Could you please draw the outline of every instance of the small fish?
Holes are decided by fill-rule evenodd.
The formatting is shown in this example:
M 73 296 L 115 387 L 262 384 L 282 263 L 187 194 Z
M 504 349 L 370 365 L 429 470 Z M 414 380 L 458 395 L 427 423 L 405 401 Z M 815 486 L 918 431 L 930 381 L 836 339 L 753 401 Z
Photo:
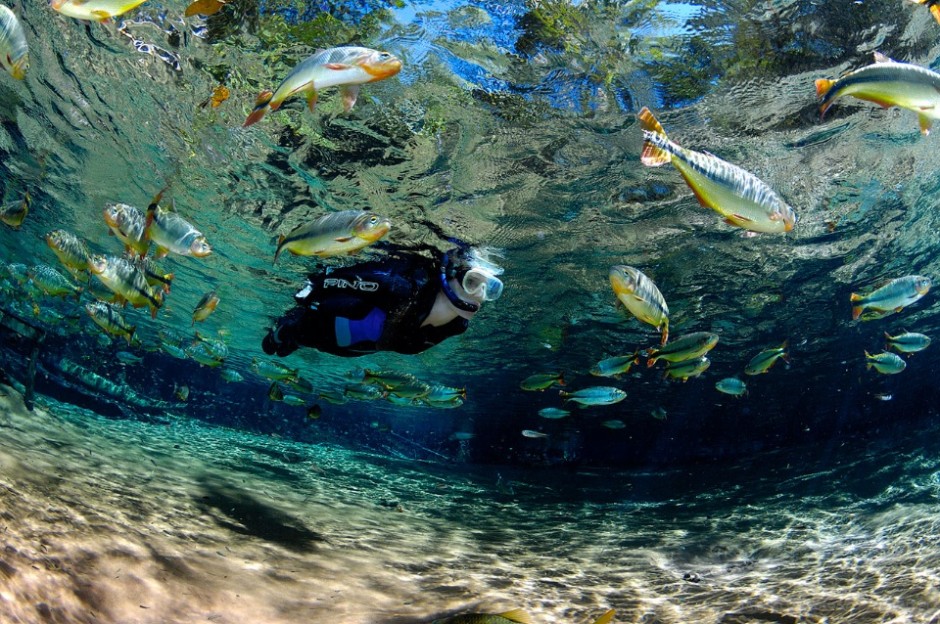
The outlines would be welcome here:
M 465 399 L 467 395 L 466 388 L 458 388 L 450 387 L 438 384 L 432 384 L 429 393 L 424 397 L 427 401 L 436 402 L 451 402 L 457 399 Z
M 669 311 L 665 299 L 652 280 L 636 268 L 624 265 L 616 265 L 610 268 L 609 276 L 610 282 L 616 296 L 633 316 L 661 331 L 661 344 L 665 345 L 668 339 Z
M 132 261 L 144 275 L 146 280 L 149 285 L 161 289 L 166 295 L 170 292 L 173 279 L 175 277 L 173 273 L 164 273 L 157 267 L 152 259 L 148 257 L 138 257 Z
M 287 250 L 293 255 L 327 257 L 346 254 L 351 255 L 384 237 L 391 228 L 391 222 L 387 219 L 370 212 L 355 210 L 347 210 L 324 215 L 307 224 L 299 226 L 286 235 L 279 235 L 274 260 L 275 264 L 282 251 Z
M 395 371 L 389 371 L 364 369 L 360 378 L 364 383 L 376 383 L 387 390 L 391 390 L 397 387 L 418 382 L 417 378 L 412 374 Z M 353 378 L 352 372 L 349 378 Z
M 882 401 L 889 401 L 893 398 L 892 394 L 884 393 L 880 393 L 873 395 L 875 399 Z
M 135 326 L 128 324 L 118 310 L 112 305 L 98 301 L 86 303 L 85 309 L 92 321 L 108 334 L 116 336 L 123 336 L 130 345 L 135 331 Z
M 284 397 L 283 393 L 278 385 L 277 381 L 274 381 L 269 388 L 268 394 L 268 398 L 272 401 L 282 401 Z
M 370 384 L 346 384 L 344 387 L 344 395 L 351 398 L 362 400 L 375 400 L 384 398 L 386 394 L 382 389 Z
M 928 135 L 934 119 L 940 119 L 940 74 L 917 65 L 894 61 L 883 54 L 874 52 L 874 63 L 843 75 L 837 79 L 817 79 L 815 83 L 817 97 L 821 98 L 820 111 L 822 117 L 838 97 L 849 95 L 874 103 L 885 108 L 896 106 L 917 112 L 921 134 Z
M 549 407 L 538 410 L 538 415 L 547 419 L 560 419 L 569 416 L 571 412 L 562 408 L 550 407 Z
M 48 245 L 66 268 L 77 271 L 87 271 L 89 267 L 88 263 L 90 255 L 85 243 L 69 232 L 60 229 L 49 232 L 45 238 Z
M 654 419 L 658 420 L 663 421 L 667 419 L 667 411 L 661 407 L 657 407 L 649 413 Z
M 421 399 L 427 406 L 438 409 L 451 409 L 461 407 L 465 401 L 464 397 L 459 396 L 455 396 L 451 398 L 442 400 L 431 399 L 428 396 Z
M 177 399 L 185 403 L 188 399 L 190 394 L 190 390 L 188 386 L 184 385 L 176 387 L 174 383 L 174 393 Z
M 179 346 L 167 343 L 161 343 L 161 349 L 168 354 L 175 358 L 184 360 L 189 358 L 186 352 L 181 348 Z
M 93 20 L 102 22 L 121 15 L 143 4 L 147 0 L 51 0 L 50 4 L 53 9 L 68 17 L 84 20 Z
M 308 407 L 306 412 L 307 418 L 312 420 L 316 420 L 320 418 L 322 414 L 322 407 L 318 404 L 313 404 Z
M 143 361 L 143 357 L 135 355 L 129 352 L 125 351 L 120 351 L 115 354 L 115 356 L 118 360 L 124 364 L 129 365 L 135 365 L 139 364 Z
M 897 354 L 885 351 L 876 355 L 872 355 L 865 351 L 866 363 L 866 369 L 873 368 L 880 373 L 885 374 L 897 374 L 903 371 L 906 367 L 906 362 Z
M 626 424 L 622 420 L 616 419 L 611 419 L 613 420 L 608 420 L 601 423 L 601 427 L 602 426 L 609 429 L 616 430 L 622 429 L 626 428 Z
M 923 5 L 928 8 L 928 9 L 938 23 L 940 23 L 940 0 L 910 0 L 914 3 Z
M 244 123 L 244 128 L 261 120 L 269 110 L 276 111 L 287 98 L 298 93 L 305 93 L 308 105 L 312 113 L 318 98 L 318 91 L 329 87 L 340 86 L 345 111 L 349 111 L 355 104 L 361 84 L 382 80 L 398 73 L 402 66 L 401 61 L 390 53 L 359 47 L 349 46 L 320 50 L 300 63 L 291 71 L 274 92 L 264 91 L 258 96 L 253 110 Z
M 752 174 L 707 152 L 698 152 L 684 148 L 669 140 L 663 128 L 648 108 L 644 107 L 638 115 L 643 131 L 644 140 L 641 161 L 646 166 L 657 167 L 671 162 L 680 172 L 702 206 L 718 212 L 728 224 L 755 232 L 784 233 L 792 231 L 797 219 L 795 212 L 765 183 Z
M 28 47 L 24 29 L 15 14 L 6 6 L 0 4 L 0 63 L 15 79 L 20 80 L 24 79 L 28 64 Z
M 617 403 L 625 399 L 627 395 L 623 390 L 614 387 L 600 386 L 596 386 L 578 390 L 573 392 L 559 391 L 559 395 L 567 401 L 572 401 L 585 406 L 592 406 L 609 405 Z
M 451 434 L 450 438 L 454 440 L 461 441 L 466 441 L 474 438 L 476 433 L 470 432 L 456 432 Z
M 172 252 L 183 256 L 204 257 L 210 255 L 212 250 L 204 235 L 190 223 L 175 212 L 163 208 L 158 203 L 162 194 L 158 194 L 148 207 L 146 221 L 146 236 L 157 246 L 154 254 L 157 259 L 161 258 Z
M 675 363 L 700 357 L 710 351 L 719 342 L 719 335 L 709 332 L 696 332 L 676 338 L 671 342 L 659 349 L 649 349 L 647 366 L 651 367 L 660 359 Z
M 348 401 L 347 397 L 340 393 L 329 391 L 320 391 L 317 395 L 318 399 L 322 400 L 335 405 L 341 405 L 347 403 Z
M 291 377 L 284 380 L 285 384 L 298 392 L 308 393 L 313 393 L 314 388 L 310 381 L 298 375 L 297 376 Z
M 224 361 L 224 356 L 221 356 L 210 344 L 200 341 L 196 341 L 187 348 L 185 352 L 187 356 L 202 365 L 214 368 L 222 365 Z
M 150 240 L 147 236 L 146 217 L 140 210 L 127 204 L 119 203 L 107 204 L 103 212 L 104 219 L 109 228 L 110 234 L 117 236 L 125 246 L 127 253 L 134 252 L 142 258 L 147 255 L 150 245 Z
M 222 379 L 229 383 L 236 383 L 240 382 L 244 380 L 243 376 L 237 371 L 232 369 L 226 368 L 220 371 L 220 375 Z
M 781 358 L 788 362 L 787 345 L 786 341 L 779 347 L 767 349 L 760 352 L 752 358 L 745 368 L 744 372 L 748 375 L 766 374 L 776 361 Z
M 665 377 L 676 379 L 680 379 L 684 382 L 693 377 L 697 377 L 710 367 L 710 361 L 706 356 L 701 356 L 692 359 L 675 362 L 669 362 L 665 370 Z
M 549 434 L 533 430 L 525 429 L 520 433 L 525 437 L 535 439 L 541 439 L 548 438 Z
M 905 332 L 896 336 L 892 336 L 887 332 L 885 332 L 886 342 L 886 350 L 893 348 L 900 353 L 913 353 L 921 351 L 927 348 L 931 344 L 931 339 L 924 334 L 918 333 Z
M 253 357 L 251 365 L 252 370 L 257 374 L 270 380 L 278 381 L 296 377 L 300 374 L 298 369 L 291 369 L 277 362 L 266 360 L 259 360 Z
M 107 256 L 94 255 L 89 258 L 89 269 L 101 282 L 124 301 L 129 302 L 134 308 L 149 307 L 152 317 L 156 317 L 157 311 L 163 304 L 163 292 L 154 291 L 148 283 L 144 274 L 129 260 L 113 256 Z
M 27 191 L 21 200 L 6 201 L 0 208 L 0 222 L 14 229 L 19 229 L 28 214 L 31 201 L 30 195 Z
M 296 395 L 290 394 L 284 394 L 281 400 L 286 404 L 291 406 L 300 407 L 305 405 L 306 401 L 302 398 Z
M 192 315 L 192 325 L 196 325 L 194 323 L 203 321 L 214 312 L 220 300 L 215 291 L 211 291 L 203 295 L 203 296 L 197 304 Z
M 196 15 L 210 16 L 215 14 L 228 4 L 228 0 L 194 0 L 186 9 L 184 13 L 184 17 L 190 17 Z
M 564 386 L 565 382 L 563 376 L 563 371 L 556 373 L 541 373 L 532 375 L 520 382 L 520 389 L 528 391 L 542 391 L 554 385 Z
M 417 380 L 413 382 L 399 385 L 388 392 L 402 398 L 414 399 L 426 397 L 430 393 L 431 387 L 427 384 Z
M 929 292 L 932 284 L 930 277 L 915 275 L 911 275 L 891 280 L 867 295 L 863 296 L 852 292 L 849 300 L 853 303 L 852 318 L 857 320 L 864 310 L 869 309 L 879 312 L 900 311 L 905 307 L 916 302 Z
M 745 382 L 735 377 L 729 377 L 718 381 L 715 386 L 718 391 L 732 396 L 739 397 L 746 394 L 747 390 Z
M 228 356 L 228 347 L 224 340 L 217 338 L 213 338 L 202 335 L 197 331 L 195 335 L 196 340 L 203 344 L 207 352 L 217 359 L 222 360 Z
M 626 374 L 630 371 L 631 367 L 639 361 L 639 352 L 635 352 L 631 355 L 615 356 L 601 360 L 590 369 L 590 374 L 596 376 L 617 378 L 621 375 Z
M 36 285 L 41 291 L 50 296 L 64 297 L 73 296 L 79 298 L 83 289 L 75 285 L 68 279 L 51 266 L 43 264 L 33 266 L 28 269 L 28 274 L 32 283 Z

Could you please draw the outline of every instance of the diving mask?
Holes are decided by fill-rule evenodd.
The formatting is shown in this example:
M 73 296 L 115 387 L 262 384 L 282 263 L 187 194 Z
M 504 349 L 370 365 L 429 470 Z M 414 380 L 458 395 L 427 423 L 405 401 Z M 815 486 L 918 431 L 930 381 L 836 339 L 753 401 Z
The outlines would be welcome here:
M 473 296 L 478 297 L 484 301 L 495 301 L 501 296 L 503 289 L 503 282 L 484 268 L 475 267 L 468 270 L 462 278 L 461 283 L 462 288 L 469 294 Z

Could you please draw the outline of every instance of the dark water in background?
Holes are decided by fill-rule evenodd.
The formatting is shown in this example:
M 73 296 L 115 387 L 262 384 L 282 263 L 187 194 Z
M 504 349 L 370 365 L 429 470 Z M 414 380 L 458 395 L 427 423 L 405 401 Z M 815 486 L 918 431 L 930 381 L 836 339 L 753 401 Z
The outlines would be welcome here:
M 157 346 L 163 331 L 191 338 L 190 313 L 204 292 L 215 288 L 223 301 L 199 331 L 227 343 L 226 367 L 242 372 L 245 381 L 227 384 L 216 369 L 105 339 L 74 302 L 32 297 L 19 285 L 4 288 L 3 303 L 49 330 L 36 381 L 41 403 L 55 413 L 69 403 L 107 416 L 93 427 L 150 427 L 141 439 L 162 433 L 209 456 L 243 431 L 268 434 L 300 454 L 332 448 L 358 470 L 412 470 L 403 460 L 432 460 L 415 471 L 452 483 L 466 473 L 481 507 L 441 518 L 441 536 L 463 524 L 492 522 L 501 560 L 539 550 L 539 539 L 578 538 L 580 571 L 551 567 L 567 554 L 561 545 L 537 565 L 515 567 L 448 595 L 445 569 L 493 562 L 442 558 L 408 571 L 427 578 L 423 600 L 402 611 L 385 604 L 339 621 L 397 621 L 480 603 L 486 608 L 517 606 L 555 582 L 537 613 L 569 622 L 615 605 L 628 621 L 792 621 L 929 621 L 939 608 L 935 546 L 937 358 L 934 347 L 912 356 L 904 373 L 889 377 L 865 370 L 863 352 L 880 350 L 884 331 L 937 333 L 936 293 L 886 320 L 853 323 L 848 296 L 883 279 L 918 273 L 940 279 L 935 241 L 940 208 L 934 136 L 920 137 L 914 113 L 843 99 L 819 120 L 812 81 L 868 64 L 873 51 L 936 69 L 939 27 L 924 8 L 897 1 L 849 3 L 475 2 L 332 3 L 234 1 L 215 18 L 182 20 L 185 1 L 152 0 L 114 24 L 85 24 L 63 18 L 38 1 L 20 7 L 32 49 L 25 82 L 0 75 L 0 183 L 7 198 L 29 191 L 33 208 L 20 232 L 0 228 L 0 261 L 59 266 L 42 237 L 56 227 L 72 231 L 97 252 L 119 253 L 100 215 L 105 202 L 123 201 L 142 208 L 161 187 L 208 238 L 215 252 L 206 259 L 170 257 L 160 264 L 177 275 L 166 305 L 153 321 L 144 310 L 125 310 L 146 346 Z M 393 369 L 468 390 L 468 402 L 454 410 L 406 408 L 380 402 L 323 403 L 321 418 L 267 399 L 268 383 L 249 370 L 268 326 L 285 308 L 313 260 L 285 256 L 272 266 L 275 236 L 328 211 L 365 207 L 393 219 L 392 243 L 443 245 L 426 225 L 503 251 L 505 295 L 480 313 L 466 333 L 415 357 L 384 354 L 348 360 L 304 350 L 285 359 L 320 391 L 340 390 L 354 368 Z M 644 104 L 654 109 L 673 140 L 744 166 L 776 189 L 800 214 L 789 235 L 746 237 L 699 206 L 673 167 L 651 170 L 639 164 L 641 133 L 634 115 Z M 652 276 L 670 304 L 672 335 L 711 330 L 721 335 L 706 374 L 683 384 L 662 380 L 661 369 L 639 368 L 620 382 L 592 378 L 587 371 L 599 359 L 653 345 L 656 335 L 616 307 L 606 271 L 623 262 Z M 355 110 L 344 116 L 336 92 L 326 91 L 313 115 L 295 100 L 250 129 L 240 128 L 254 100 L 315 48 L 350 43 L 388 50 L 405 62 L 399 77 L 364 87 Z M 570 389 L 609 382 L 628 391 L 628 400 L 552 422 L 536 416 L 539 408 L 560 405 L 556 392 L 524 393 L 517 384 L 529 374 L 564 369 Z M 788 340 L 792 360 L 748 381 L 749 395 L 736 399 L 716 392 L 714 382 L 741 372 L 752 355 Z M 748 575 L 744 593 L 725 603 L 682 575 L 720 576 L 730 586 L 740 579 L 736 562 L 754 560 L 781 572 L 771 585 Z M 270 461 L 253 482 L 278 505 L 310 484 Z M 92 392 L 59 370 L 64 357 L 116 383 L 117 393 Z M 23 345 L 3 333 L 0 368 L 21 382 L 26 365 Z M 230 426 L 191 438 L 174 429 L 181 420 Z M 591 505 L 630 509 L 624 525 L 597 520 Z M 659 572 L 641 581 L 603 576 L 615 569 L 644 569 L 649 560 Z M 432 553 L 447 540 L 438 536 L 418 546 L 402 541 L 393 554 Z M 576 607 L 579 590 L 626 585 L 636 590 L 629 600 L 598 589 Z M 509 464 L 548 468 L 515 480 L 536 485 L 512 488 Z M 218 108 L 200 107 L 220 83 L 232 96 Z M 250 471 L 251 462 L 236 454 L 221 471 Z M 597 554 L 647 549 L 642 562 Z M 10 447 L 26 458 L 34 447 L 11 434 Z M 506 575 L 519 581 L 509 594 L 491 593 Z M 685 538 L 709 529 L 717 536 L 700 547 Z M 763 605 L 750 620 L 733 615 L 752 602 Z M 737 534 L 747 536 L 727 552 L 711 550 Z M 516 585 L 534 576 L 548 580 L 525 593 Z M 388 588 L 385 598 L 414 591 L 384 579 Z M 523 428 L 550 433 L 548 440 L 522 438 Z M 774 595 L 792 598 L 778 612 L 768 607 Z M 122 364 L 121 350 L 143 357 L 141 364 Z M 548 530 L 563 517 L 574 518 L 560 535 Z M 627 423 L 620 431 L 600 426 L 614 417 Z M 486 501 L 496 501 L 503 516 L 487 514 Z M 174 393 L 185 384 L 191 393 L 184 403 Z M 192 619 L 167 611 L 168 622 Z

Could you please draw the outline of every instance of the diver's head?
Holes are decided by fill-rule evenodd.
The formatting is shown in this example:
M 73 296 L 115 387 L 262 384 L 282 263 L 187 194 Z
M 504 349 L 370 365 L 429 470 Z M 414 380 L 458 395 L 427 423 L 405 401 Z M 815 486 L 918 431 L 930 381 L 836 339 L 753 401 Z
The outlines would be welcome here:
M 442 263 L 441 276 L 442 287 L 449 300 L 459 309 L 475 313 L 483 302 L 496 300 L 502 295 L 503 283 L 497 276 L 503 273 L 503 268 L 493 262 L 490 258 L 496 253 L 487 249 L 462 247 L 447 252 Z

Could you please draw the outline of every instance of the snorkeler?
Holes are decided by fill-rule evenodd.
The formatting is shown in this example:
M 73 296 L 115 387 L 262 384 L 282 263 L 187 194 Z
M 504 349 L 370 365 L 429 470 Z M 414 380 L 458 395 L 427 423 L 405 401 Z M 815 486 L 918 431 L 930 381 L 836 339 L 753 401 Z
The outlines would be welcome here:
M 295 298 L 297 306 L 281 317 L 261 342 L 265 353 L 286 356 L 302 345 L 339 356 L 356 356 L 381 351 L 393 351 L 405 354 L 420 353 L 446 339 L 463 333 L 484 302 L 499 299 L 504 285 L 498 277 L 504 269 L 488 260 L 485 253 L 478 249 L 462 245 L 432 259 L 418 252 L 398 249 L 390 252 L 387 258 L 311 274 Z

